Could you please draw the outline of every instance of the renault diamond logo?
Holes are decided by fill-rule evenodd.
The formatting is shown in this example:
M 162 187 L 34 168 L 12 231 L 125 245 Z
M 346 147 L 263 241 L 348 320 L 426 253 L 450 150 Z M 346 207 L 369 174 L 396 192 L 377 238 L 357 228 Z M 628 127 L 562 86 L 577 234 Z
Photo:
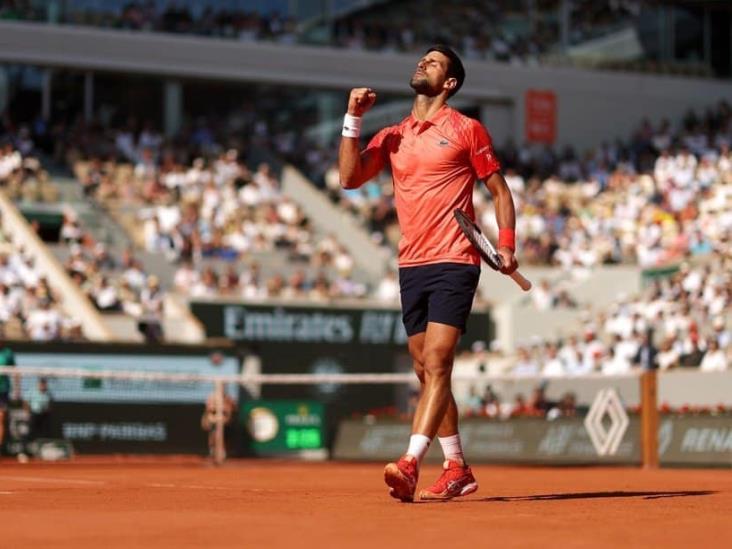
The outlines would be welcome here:
M 608 388 L 599 391 L 583 423 L 599 456 L 615 455 L 628 427 L 629 421 L 627 414 L 617 393 L 614 388 Z M 603 421 L 607 415 L 611 424 L 606 428 Z

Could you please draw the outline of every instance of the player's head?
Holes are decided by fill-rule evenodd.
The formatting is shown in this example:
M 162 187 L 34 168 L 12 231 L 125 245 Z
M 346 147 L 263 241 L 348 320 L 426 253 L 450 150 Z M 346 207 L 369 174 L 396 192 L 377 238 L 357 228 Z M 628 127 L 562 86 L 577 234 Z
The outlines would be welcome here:
M 436 45 L 429 48 L 417 64 L 417 69 L 410 81 L 410 86 L 419 94 L 434 97 L 446 92 L 448 97 L 452 97 L 461 87 L 465 78 L 465 72 L 462 62 L 457 54 L 450 47 L 443 45 Z

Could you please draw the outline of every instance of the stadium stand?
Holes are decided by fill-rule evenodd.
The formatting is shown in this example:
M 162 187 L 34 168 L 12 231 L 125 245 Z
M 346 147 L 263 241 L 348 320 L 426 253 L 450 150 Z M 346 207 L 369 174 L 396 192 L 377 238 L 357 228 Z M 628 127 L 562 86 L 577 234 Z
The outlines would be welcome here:
M 691 111 L 675 133 L 667 120 L 656 131 L 645 121 L 629 142 L 606 145 L 583 155 L 581 162 L 571 149 L 559 155 L 548 149 L 504 150 L 508 179 L 519 202 L 523 263 L 556 264 L 572 272 L 573 277 L 587 276 L 588 269 L 604 264 L 631 263 L 647 268 L 722 252 L 729 238 L 728 191 L 732 176 L 729 148 L 730 108 L 724 101 L 700 118 Z M 261 268 L 255 260 L 242 273 L 230 264 L 220 276 L 212 266 L 192 269 L 191 257 L 166 243 L 176 240 L 160 229 L 165 225 L 166 209 L 172 207 L 174 220 L 181 217 L 181 203 L 161 201 L 141 197 L 133 195 L 149 207 L 143 231 L 148 251 L 164 251 L 174 260 L 184 259 L 173 284 L 194 296 L 241 295 L 254 299 L 265 297 L 330 297 L 350 294 L 326 289 L 325 281 L 308 282 L 303 269 L 296 269 L 289 278 L 274 276 L 262 284 Z M 559 349 L 564 357 L 571 357 L 572 344 L 537 341 L 518 350 L 518 356 L 535 356 L 535 360 L 519 360 L 518 372 L 533 373 L 625 372 L 630 366 L 629 351 L 638 347 L 642 332 L 640 328 L 622 337 L 606 327 L 607 317 L 622 325 L 618 308 L 599 313 L 576 340 L 586 340 L 576 352 L 583 358 L 567 364 L 545 358 Z M 324 176 L 331 198 L 350 211 L 360 214 L 385 243 L 394 227 L 393 208 L 387 208 L 390 187 L 374 181 L 361 191 L 337 190 L 332 169 Z M 226 165 L 228 154 L 234 166 L 234 150 L 212 162 L 199 158 L 189 166 L 177 165 L 160 171 L 161 188 L 179 187 L 176 182 L 198 178 L 207 166 Z M 583 308 L 563 285 L 554 288 L 543 282 L 532 296 L 537 309 Z M 654 299 L 637 296 L 626 308 L 650 322 L 649 313 L 669 305 L 661 290 Z M 703 302 L 697 302 L 695 326 L 704 334 L 723 321 L 728 305 L 708 316 Z M 691 335 L 677 332 L 672 343 L 687 364 L 703 357 L 683 344 Z M 276 197 L 277 184 L 262 166 L 252 177 L 258 188 Z M 486 227 L 493 225 L 493 214 L 486 194 L 476 194 L 479 215 Z M 387 301 L 396 299 L 394 277 L 384 279 L 374 293 Z M 278 211 L 283 204 L 292 209 L 291 223 L 298 220 L 297 208 L 285 199 L 264 218 L 283 220 Z M 192 215 L 210 220 L 212 208 L 203 198 Z M 225 254 L 235 248 L 200 246 L 199 256 Z M 218 204 L 216 186 L 199 185 L 200 196 L 212 195 L 209 204 Z M 253 204 L 252 194 L 251 183 L 238 190 L 239 200 Z M 332 253 L 339 245 L 326 237 L 324 246 Z M 143 163 L 126 170 L 143 174 Z M 290 242 L 285 248 L 306 259 Z M 277 246 L 274 240 L 267 243 L 260 241 L 261 246 Z M 382 219 L 392 219 L 392 224 L 378 225 Z M 705 351 L 705 334 L 699 351 Z M 593 353 L 584 352 L 590 342 Z M 666 333 L 655 337 L 667 340 Z M 235 251 L 247 253 L 250 247 Z M 659 340 L 662 347 L 670 344 Z
M 62 298 L 58 293 L 52 290 L 47 280 L 36 266 L 32 257 L 28 256 L 23 248 L 14 244 L 12 237 L 5 228 L 0 214 L 0 338 L 9 340 L 28 339 L 36 341 L 67 340 L 76 340 L 83 339 L 80 323 L 62 312 L 59 304 Z
M 83 337 L 78 322 L 62 312 L 59 306 L 61 298 L 57 292 L 52 290 L 47 280 L 32 258 L 22 246 L 17 246 L 0 213 L 0 338 L 44 341 L 62 339 L 79 339 Z M 20 201 L 55 201 L 57 194 L 56 187 L 49 181 L 49 177 L 33 154 L 34 147 L 27 128 L 22 128 L 20 132 L 0 134 L 0 187 L 10 198 Z
M 347 275 L 353 271 L 353 259 L 331 235 L 315 235 L 295 202 L 279 193 L 279 182 L 265 163 L 252 172 L 237 152 L 216 147 L 213 137 L 205 138 L 209 151 L 202 150 L 191 135 L 191 144 L 167 141 L 147 124 L 137 130 L 109 130 L 101 140 L 79 131 L 66 153 L 88 199 L 104 204 L 115 218 L 122 219 L 141 250 L 166 257 L 178 270 L 161 272 L 163 287 L 178 290 L 190 297 L 240 296 L 258 300 L 269 297 L 329 299 L 367 295 L 367 286 Z M 501 154 L 519 209 L 522 263 L 561 265 L 574 279 L 586 277 L 589 269 L 602 264 L 628 263 L 651 267 L 710 252 L 728 229 L 725 210 L 730 169 L 730 108 L 724 101 L 700 117 L 690 112 L 677 132 L 670 132 L 671 124 L 666 120 L 655 130 L 645 121 L 630 141 L 605 145 L 580 156 L 569 148 L 560 154 L 546 147 L 505 147 Z M 332 200 L 360 216 L 377 241 L 388 243 L 398 238 L 387 178 L 353 192 L 337 188 L 337 175 L 332 168 L 325 173 L 325 186 Z M 141 283 L 130 293 L 126 283 L 118 289 L 103 276 L 93 282 L 76 278 L 95 301 L 100 295 L 105 308 L 140 311 Z M 538 309 L 579 308 L 566 280 L 558 284 L 541 283 L 533 298 Z M 485 193 L 477 193 L 475 206 L 484 225 L 490 228 L 494 222 L 490 201 Z M 387 277 L 369 290 L 372 295 L 391 303 L 396 299 L 392 277 Z M 65 233 L 76 257 L 81 255 L 79 227 L 67 218 Z M 96 253 L 104 255 L 104 245 L 88 239 L 86 269 Z M 111 259 L 110 263 L 135 263 L 130 253 Z M 665 179 L 679 180 L 684 188 L 657 183 Z M 84 161 L 85 143 L 94 143 L 90 156 Z M 236 204 L 240 207 L 226 210 L 221 204 Z M 138 265 L 129 272 L 144 272 Z M 334 273 L 332 282 L 325 272 Z
M 489 2 L 468 1 L 448 4 L 434 1 L 420 2 L 394 2 L 365 9 L 334 21 L 332 33 L 335 44 L 341 47 L 387 51 L 423 51 L 428 45 L 438 42 L 457 44 L 467 59 L 488 59 L 500 62 L 538 64 L 544 54 L 560 48 L 560 1 L 535 2 L 534 11 L 528 14 L 521 3 L 507 0 L 497 0 Z M 584 1 L 571 4 L 571 43 L 579 43 L 608 34 L 621 27 L 634 25 L 640 11 L 641 2 L 594 2 Z
M 131 134 L 119 132 L 114 139 L 115 153 L 122 160 L 134 160 L 134 164 L 96 158 L 75 161 L 72 168 L 85 191 L 108 206 L 130 231 L 132 239 L 148 252 L 165 256 L 171 263 L 180 264 L 174 278 L 173 288 L 191 297 L 203 297 L 240 295 L 253 299 L 272 297 L 307 297 L 320 300 L 345 297 L 360 298 L 367 294 L 367 286 L 353 278 L 354 260 L 333 235 L 318 235 L 296 202 L 281 193 L 278 178 L 267 163 L 261 163 L 251 171 L 235 149 L 192 157 L 192 150 L 185 146 L 171 149 L 158 137 L 149 137 L 144 131 L 131 143 Z M 236 274 L 235 266 L 247 264 L 242 274 Z
M 732 364 L 732 286 L 730 257 L 732 253 L 729 238 L 724 238 L 714 253 L 690 263 L 682 262 L 671 277 L 654 280 L 638 295 L 621 294 L 612 306 L 602 309 L 588 304 L 581 306 L 582 329 L 557 340 L 534 337 L 518 344 L 515 354 L 502 352 L 497 341 L 492 345 L 490 354 L 483 346 L 465 354 L 458 362 L 463 361 L 463 367 L 472 368 L 477 360 L 483 359 L 494 375 L 512 373 L 518 376 L 542 376 L 548 379 L 556 377 L 599 373 L 621 376 L 637 369 L 657 368 L 661 370 L 699 368 L 703 371 L 720 371 L 729 369 Z M 550 299 L 534 294 L 532 298 L 538 309 L 551 299 L 551 290 L 547 290 Z
M 622 294 L 606 309 L 588 306 L 582 308 L 582 328 L 575 332 L 571 330 L 561 339 L 546 339 L 535 337 L 519 343 L 515 351 L 502 349 L 499 340 L 487 346 L 481 341 L 456 358 L 455 371 L 457 375 L 484 371 L 496 376 L 509 376 L 513 379 L 541 380 L 530 393 L 520 391 L 510 383 L 477 382 L 461 386 L 458 405 L 464 417 L 479 416 L 488 418 L 533 417 L 557 418 L 585 414 L 588 410 L 577 407 L 577 396 L 569 389 L 552 399 L 547 397 L 547 388 L 577 376 L 589 375 L 622 376 L 651 369 L 667 372 L 724 372 L 732 368 L 732 267 L 729 240 L 711 256 L 696 264 L 683 263 L 670 278 L 664 277 L 651 281 L 641 293 L 636 295 Z M 672 407 L 665 403 L 661 407 L 664 413 L 689 413 L 689 405 Z M 708 413 L 709 407 L 700 409 L 700 413 Z
M 136 339 L 137 331 L 149 342 L 163 339 L 163 304 L 166 300 L 158 278 L 145 273 L 142 263 L 134 257 L 130 249 L 119 249 L 109 237 L 109 222 L 101 238 L 87 228 L 74 208 L 79 207 L 86 211 L 94 207 L 90 197 L 84 202 L 67 202 L 74 197 L 44 169 L 36 153 L 40 152 L 29 135 L 27 128 L 21 127 L 19 132 L 9 132 L 3 137 L 6 141 L 0 161 L 4 171 L 0 186 L 28 218 L 31 228 L 44 243 L 49 258 L 55 256 L 59 270 L 70 277 L 64 283 L 73 285 L 82 292 L 74 298 L 88 299 L 90 304 L 105 315 L 105 321 L 98 317 L 92 321 L 102 325 L 102 333 L 117 324 L 116 337 L 122 339 Z M 37 279 L 45 281 L 39 290 L 53 304 L 59 302 L 60 289 L 52 290 L 45 280 L 49 270 L 30 269 L 34 262 L 33 256 L 20 250 L 8 263 L 7 279 L 12 282 L 14 274 L 22 277 L 26 263 L 31 274 L 26 282 L 32 290 L 38 286 Z M 73 322 L 56 307 L 64 320 L 63 329 L 48 330 L 45 337 L 50 340 L 82 339 L 84 330 L 75 316 Z M 28 318 L 35 308 L 46 310 L 38 299 L 29 299 L 22 303 L 26 309 L 20 318 Z M 27 330 L 10 331 L 19 339 L 42 337 Z M 119 315 L 128 316 L 134 328 L 119 330 Z M 50 228 L 44 226 L 43 216 L 60 219 L 57 226 L 52 220 Z M 23 155 L 12 144 L 18 142 L 21 135 L 25 139 L 19 142 L 27 154 Z M 18 296 L 14 294 L 8 303 L 18 304 Z M 12 241 L 12 231 L 6 235 L 8 242 Z
M 584 67 L 689 74 L 711 76 L 709 61 L 703 63 L 692 38 L 681 32 L 680 57 L 659 51 L 656 44 L 643 40 L 643 36 L 663 32 L 664 3 L 635 0 L 572 1 L 546 0 L 528 3 L 507 0 L 442 2 L 428 1 L 390 1 L 332 2 L 316 7 L 294 8 L 286 2 L 255 2 L 239 5 L 211 1 L 170 3 L 164 0 L 141 2 L 112 1 L 103 3 L 86 1 L 46 6 L 34 3 L 6 0 L 0 8 L 0 18 L 8 20 L 48 21 L 123 30 L 185 34 L 241 41 L 264 41 L 290 45 L 301 43 L 389 53 L 422 51 L 426 45 L 438 42 L 455 44 L 467 59 L 483 59 L 516 64 L 580 64 Z M 678 17 L 688 28 L 695 28 L 703 16 L 684 5 L 676 7 Z M 589 57 L 571 48 L 610 38 L 610 45 L 598 48 Z
M 15 200 L 33 202 L 53 202 L 57 200 L 58 192 L 56 186 L 51 183 L 48 173 L 43 169 L 38 159 L 32 155 L 33 145 L 27 134 L 27 128 L 23 128 L 17 139 L 12 139 L 7 135 L 3 144 L 0 140 L 0 186 L 5 190 L 9 197 Z
M 126 228 L 135 247 L 110 248 L 98 238 L 88 238 L 94 246 L 68 245 L 65 254 L 87 255 L 85 267 L 94 262 L 94 247 L 118 265 L 141 253 L 167 259 L 169 266 L 152 266 L 146 258 L 132 270 L 155 274 L 164 290 L 182 291 L 188 297 L 241 296 L 254 299 L 272 297 L 329 299 L 370 295 L 394 302 L 393 274 L 381 280 L 367 279 L 354 272 L 355 260 L 331 234 L 318 233 L 297 203 L 283 196 L 264 163 L 247 158 L 252 141 L 293 161 L 307 173 L 323 174 L 321 183 L 333 201 L 359 217 L 375 241 L 392 247 L 398 237 L 387 176 L 356 191 L 341 191 L 329 155 L 336 147 L 318 147 L 258 117 L 264 113 L 252 104 L 246 112 L 233 112 L 229 119 L 246 118 L 238 143 L 230 140 L 222 120 L 199 118 L 173 138 L 164 138 L 152 122 L 132 120 L 99 128 L 71 123 L 73 114 L 51 131 L 57 160 L 62 158 L 71 165 L 89 201 Z M 604 144 L 589 152 L 506 143 L 500 154 L 519 206 L 522 264 L 535 266 L 558 265 L 570 274 L 559 285 L 555 280 L 540 284 L 533 298 L 538 309 L 581 309 L 585 304 L 572 292 L 572 281 L 584 278 L 595 266 L 619 264 L 653 267 L 708 252 L 719 235 L 708 237 L 707 227 L 726 227 L 721 207 L 727 199 L 725 186 L 716 183 L 729 172 L 729 106 L 723 103 L 698 118 L 691 112 L 680 131 L 671 133 L 668 120 L 655 128 L 645 120 L 631 140 Z M 340 46 L 393 51 L 412 51 L 437 38 L 453 39 L 470 20 L 490 21 L 484 30 L 497 40 L 488 51 L 471 44 L 459 44 L 467 58 L 526 62 L 526 51 L 500 56 L 502 40 L 532 51 L 546 52 L 556 47 L 560 32 L 556 14 L 559 2 L 537 2 L 534 24 L 518 17 L 513 2 L 459 2 L 448 7 L 429 2 L 418 6 L 434 15 L 421 20 L 440 21 L 445 37 L 419 26 L 403 37 L 398 26 L 417 6 L 412 2 L 385 2 L 333 18 L 333 37 Z M 230 37 L 245 40 L 277 40 L 281 29 L 294 27 L 268 8 L 253 7 L 254 12 L 237 14 L 212 5 L 125 4 L 80 3 L 57 15 L 60 21 L 106 27 Z M 643 2 L 574 3 L 571 45 L 599 37 L 632 23 L 639 15 Z M 125 308 L 110 281 L 101 276 L 94 282 L 83 282 L 87 293 L 102 297 L 106 309 Z M 494 221 L 490 201 L 484 192 L 475 196 L 481 222 L 490 229 Z M 668 188 L 658 181 L 670 173 L 680 180 L 693 171 L 697 180 L 686 188 Z M 47 19 L 49 13 L 28 13 L 25 5 L 11 9 L 5 5 L 6 18 Z M 378 9 L 389 28 L 369 27 L 369 14 Z M 352 21 L 362 23 L 360 45 L 353 43 Z M 307 25 L 302 25 L 299 39 L 308 40 Z M 525 32 L 537 32 L 543 36 L 527 39 Z M 70 219 L 66 231 L 78 230 Z
M 146 274 L 140 261 L 134 257 L 134 252 L 126 248 L 120 257 L 114 257 L 103 243 L 97 241 L 79 225 L 78 220 L 73 212 L 66 212 L 60 234 L 63 244 L 54 250 L 61 259 L 65 256 L 64 266 L 68 274 L 87 296 L 98 310 L 104 313 L 122 312 L 140 321 L 141 329 L 147 341 L 157 341 L 163 338 L 162 324 L 164 296 L 158 276 Z
M 229 8 L 216 2 L 172 3 L 165 1 L 139 2 L 83 2 L 76 2 L 59 11 L 50 14 L 68 24 L 83 25 L 138 31 L 150 31 L 197 35 L 240 40 L 273 40 L 290 43 L 295 40 L 295 20 L 277 13 L 277 6 L 267 6 L 265 2 L 251 9 Z M 49 16 L 49 11 L 42 6 L 34 6 L 29 3 L 6 1 L 0 15 L 6 19 L 31 20 L 46 20 Z

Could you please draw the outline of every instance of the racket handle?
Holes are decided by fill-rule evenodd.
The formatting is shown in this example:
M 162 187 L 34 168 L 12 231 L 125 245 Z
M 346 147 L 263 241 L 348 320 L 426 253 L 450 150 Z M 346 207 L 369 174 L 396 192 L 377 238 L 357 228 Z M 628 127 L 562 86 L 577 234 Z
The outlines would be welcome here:
M 509 275 L 517 284 L 524 291 L 528 291 L 532 288 L 532 283 L 527 279 L 517 270 Z

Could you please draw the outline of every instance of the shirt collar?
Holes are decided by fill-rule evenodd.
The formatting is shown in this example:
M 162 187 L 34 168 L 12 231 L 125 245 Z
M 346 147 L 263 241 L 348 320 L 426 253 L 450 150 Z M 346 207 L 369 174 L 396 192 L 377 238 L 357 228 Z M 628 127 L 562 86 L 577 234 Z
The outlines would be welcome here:
M 441 126 L 445 121 L 451 109 L 446 103 L 441 108 L 428 119 L 424 121 L 421 121 L 414 116 L 414 112 L 410 113 L 410 115 L 408 123 L 411 128 L 417 128 L 421 131 L 425 130 L 431 126 Z

